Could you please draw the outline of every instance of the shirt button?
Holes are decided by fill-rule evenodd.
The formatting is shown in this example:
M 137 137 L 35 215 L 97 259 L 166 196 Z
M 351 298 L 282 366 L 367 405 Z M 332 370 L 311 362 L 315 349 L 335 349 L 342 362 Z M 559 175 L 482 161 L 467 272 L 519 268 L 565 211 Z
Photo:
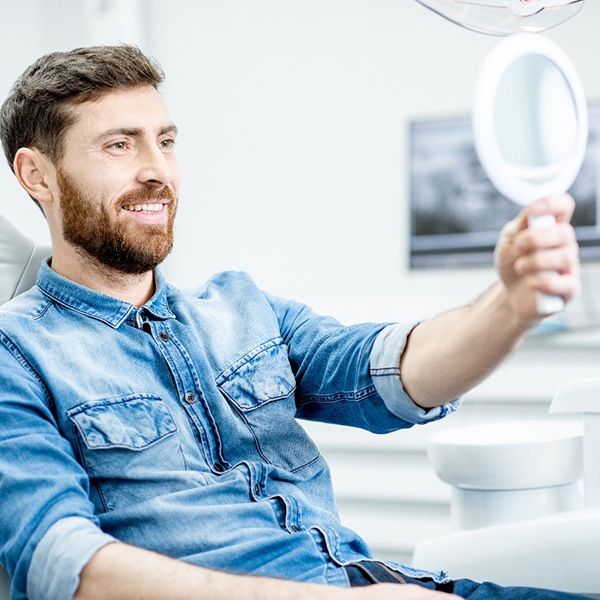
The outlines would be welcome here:
M 222 472 L 224 471 L 224 467 L 219 463 L 215 463 L 213 466 L 214 470 L 218 472 Z
M 260 495 L 260 488 L 258 484 L 257 483 L 254 487 L 254 491 L 256 495 Z
M 195 403 L 196 399 L 196 395 L 192 392 L 189 391 L 185 393 L 184 398 L 184 399 L 186 403 L 191 404 Z
M 298 526 L 294 525 L 293 527 L 292 525 L 292 530 L 295 532 L 299 532 L 300 530 L 300 528 Z
M 159 338 L 164 342 L 168 341 L 169 339 L 169 335 L 167 332 L 163 331 L 162 330 L 159 334 Z

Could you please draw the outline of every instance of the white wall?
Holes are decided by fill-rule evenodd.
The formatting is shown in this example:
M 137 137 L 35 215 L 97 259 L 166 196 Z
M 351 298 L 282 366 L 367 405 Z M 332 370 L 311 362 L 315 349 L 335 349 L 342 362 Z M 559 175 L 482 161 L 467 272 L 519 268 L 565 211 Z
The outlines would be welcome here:
M 4 93 L 15 78 L 39 53 L 89 43 L 135 42 L 161 61 L 168 76 L 164 96 L 182 133 L 178 149 L 184 179 L 175 251 L 165 267 L 173 280 L 183 285 L 198 284 L 220 269 L 247 269 L 265 289 L 307 301 L 346 320 L 410 317 L 436 311 L 471 298 L 493 278 L 489 270 L 416 276 L 406 271 L 407 223 L 407 125 L 408 119 L 469 112 L 478 66 L 497 38 L 476 34 L 449 23 L 411 0 L 126 0 L 30 0 L 18 3 L 5 1 L 0 57 L 0 92 Z M 600 2 L 588 2 L 578 17 L 547 34 L 561 44 L 576 64 L 589 97 L 600 97 L 600 77 L 598 73 Z M 7 168 L 0 174 L 1 211 L 36 239 L 46 239 L 44 222 L 34 205 L 20 192 Z
M 406 271 L 407 219 L 407 125 L 408 119 L 469 112 L 478 66 L 497 38 L 476 34 L 449 23 L 411 0 L 240 0 L 188 2 L 152 2 L 152 51 L 161 58 L 168 74 L 167 99 L 183 131 L 179 150 L 184 180 L 177 246 L 169 268 L 176 281 L 188 281 L 191 265 L 202 280 L 217 269 L 246 269 L 266 288 L 282 294 L 296 296 L 345 318 L 382 318 L 427 313 L 470 298 L 492 278 L 487 271 L 409 277 Z M 600 77 L 597 73 L 599 2 L 588 3 L 579 17 L 548 34 L 558 40 L 577 65 L 589 96 L 600 95 Z
M 188 276 L 186 265 L 195 264 L 201 277 L 223 268 L 247 269 L 267 289 L 319 303 L 325 293 L 343 304 L 353 295 L 394 296 L 403 282 L 406 251 L 406 132 L 408 117 L 469 111 L 473 81 L 481 57 L 495 40 L 461 31 L 413 2 L 352 0 L 285 2 L 277 0 L 219 2 L 154 2 L 153 48 L 169 73 L 168 100 L 178 120 L 187 119 L 179 148 L 184 178 L 178 246 L 170 266 L 173 277 L 183 280 Z M 173 26 L 179 33 L 176 43 L 159 33 Z M 180 81 L 187 82 L 183 95 Z

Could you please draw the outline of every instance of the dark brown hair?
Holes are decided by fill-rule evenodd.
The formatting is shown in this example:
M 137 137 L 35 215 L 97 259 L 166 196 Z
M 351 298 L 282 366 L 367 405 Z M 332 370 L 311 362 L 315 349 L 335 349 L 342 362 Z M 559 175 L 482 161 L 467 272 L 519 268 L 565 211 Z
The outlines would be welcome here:
M 91 101 L 113 89 L 123 89 L 149 85 L 157 89 L 164 79 L 164 75 L 159 65 L 142 53 L 137 47 L 129 45 L 83 47 L 67 52 L 54 52 L 41 57 L 24 72 L 15 83 L 0 110 L 0 136 L 6 157 L 12 169 L 16 153 L 20 147 L 35 147 L 55 164 L 60 160 L 63 149 L 62 144 L 64 131 L 75 121 L 71 107 L 87 101 Z

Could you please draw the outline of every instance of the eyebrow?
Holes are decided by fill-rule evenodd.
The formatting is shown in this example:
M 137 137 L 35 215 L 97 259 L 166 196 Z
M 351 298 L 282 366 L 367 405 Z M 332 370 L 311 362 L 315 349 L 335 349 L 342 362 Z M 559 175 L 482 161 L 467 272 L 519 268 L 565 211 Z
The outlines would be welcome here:
M 138 128 L 118 127 L 120 128 L 115 128 L 104 131 L 94 138 L 98 141 L 114 135 L 126 135 L 132 137 L 140 137 L 144 132 L 144 128 Z M 158 135 L 164 135 L 170 133 L 177 135 L 178 129 L 176 125 L 172 123 L 163 127 L 159 130 Z

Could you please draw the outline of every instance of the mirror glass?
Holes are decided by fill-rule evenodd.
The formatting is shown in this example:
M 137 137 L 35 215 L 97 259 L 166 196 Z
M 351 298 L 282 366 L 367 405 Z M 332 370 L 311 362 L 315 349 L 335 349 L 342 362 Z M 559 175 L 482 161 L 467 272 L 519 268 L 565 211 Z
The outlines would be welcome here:
M 580 168 L 587 141 L 587 113 L 584 93 L 574 68 L 564 53 L 551 41 L 538 34 L 519 34 L 505 39 L 496 46 L 483 63 L 477 88 L 473 113 L 475 143 L 479 157 L 488 175 L 499 191 L 515 202 L 526 204 L 547 195 L 564 192 L 570 187 Z
M 494 108 L 494 119 L 498 145 L 501 155 L 518 176 L 531 181 L 547 182 L 557 174 L 562 164 L 575 149 L 577 132 L 577 113 L 571 87 L 556 63 L 539 54 L 531 54 L 520 57 L 510 64 L 499 81 Z

